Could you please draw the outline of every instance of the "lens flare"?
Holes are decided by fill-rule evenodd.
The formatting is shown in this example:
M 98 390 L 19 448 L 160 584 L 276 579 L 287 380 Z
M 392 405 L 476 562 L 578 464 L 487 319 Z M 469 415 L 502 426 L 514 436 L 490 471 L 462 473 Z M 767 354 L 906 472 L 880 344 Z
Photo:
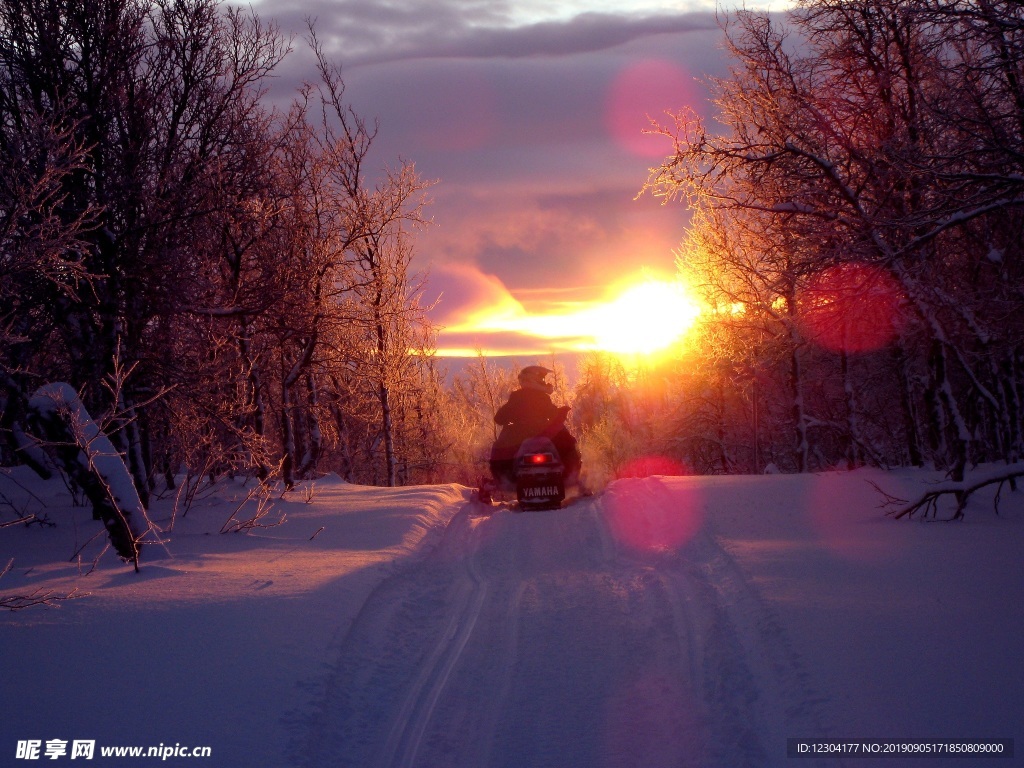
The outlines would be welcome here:
M 865 264 L 849 263 L 823 269 L 810 280 L 800 297 L 801 327 L 805 336 L 822 347 L 835 352 L 864 353 L 881 349 L 890 343 L 900 330 L 900 309 L 903 293 L 897 281 L 886 270 Z
M 633 552 L 651 554 L 674 551 L 686 544 L 698 533 L 703 523 L 703 516 L 700 495 L 696 490 L 688 493 L 677 490 L 670 494 L 656 478 L 628 478 L 617 481 L 610 486 L 604 497 L 603 508 L 610 533 L 619 545 Z
M 659 475 L 664 476 L 681 476 L 690 474 L 689 470 L 683 463 L 668 457 L 660 455 L 647 455 L 630 460 L 616 471 L 616 478 L 641 478 Z
M 618 74 L 609 90 L 605 106 L 605 123 L 610 134 L 621 147 L 632 154 L 645 158 L 660 158 L 670 153 L 671 146 L 666 137 L 643 132 L 652 129 L 651 118 L 656 120 L 666 112 L 694 103 L 692 78 L 676 64 L 662 60 L 653 59 L 633 63 Z

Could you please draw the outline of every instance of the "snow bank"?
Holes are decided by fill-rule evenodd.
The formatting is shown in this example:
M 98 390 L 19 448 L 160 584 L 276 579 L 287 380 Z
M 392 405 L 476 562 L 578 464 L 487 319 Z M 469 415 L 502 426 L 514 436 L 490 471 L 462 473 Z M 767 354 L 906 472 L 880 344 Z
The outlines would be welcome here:
M 4 701 L 14 702 L 0 722 L 0 765 L 12 765 L 18 740 L 92 739 L 99 745 L 167 745 L 212 746 L 212 761 L 167 760 L 167 765 L 201 763 L 218 766 L 281 766 L 288 741 L 303 724 L 294 722 L 295 711 L 316 692 L 326 664 L 370 593 L 384 580 L 423 557 L 438 542 L 447 523 L 465 501 L 468 491 L 456 485 L 392 490 L 355 486 L 330 478 L 315 482 L 306 501 L 307 485 L 274 502 L 287 523 L 245 534 L 217 534 L 248 490 L 240 484 L 224 483 L 198 500 L 185 519 L 178 518 L 161 546 L 154 545 L 136 574 L 109 554 L 88 574 L 95 548 L 85 551 L 82 564 L 67 559 L 95 530 L 90 511 L 74 507 L 61 481 L 41 482 L 25 469 L 0 470 L 0 492 L 21 508 L 48 516 L 58 527 L 20 526 L 0 530 L 0 568 L 13 558 L 13 569 L 0 580 L 0 595 L 26 594 L 40 589 L 63 595 L 77 587 L 87 597 L 62 603 L 60 609 L 36 609 L 0 614 L 0 654 L 5 658 Z M 170 525 L 171 498 L 155 502 L 150 510 L 158 526 Z M 124 765 L 129 761 L 98 758 L 92 765 Z

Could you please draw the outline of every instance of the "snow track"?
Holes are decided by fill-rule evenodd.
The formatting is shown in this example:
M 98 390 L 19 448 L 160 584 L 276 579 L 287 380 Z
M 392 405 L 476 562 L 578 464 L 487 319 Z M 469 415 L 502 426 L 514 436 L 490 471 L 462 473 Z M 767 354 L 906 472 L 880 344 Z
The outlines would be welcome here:
M 418 673 L 393 724 L 381 756 L 381 764 L 408 768 L 415 765 L 424 734 L 451 673 L 465 646 L 480 614 L 487 592 L 486 583 L 480 578 L 471 558 L 469 570 L 472 579 L 464 582 L 456 597 L 449 619 L 449 624 Z
M 346 637 L 306 736 L 295 748 L 297 766 L 378 766 L 382 768 L 510 766 L 769 766 L 786 764 L 785 737 L 821 733 L 816 712 L 818 701 L 769 606 L 705 525 L 670 546 L 638 547 L 621 539 L 622 508 L 649 539 L 670 531 L 680 503 L 656 478 L 617 484 L 610 493 L 555 512 L 474 516 L 469 504 L 453 518 L 438 546 L 421 560 L 387 580 L 370 596 Z

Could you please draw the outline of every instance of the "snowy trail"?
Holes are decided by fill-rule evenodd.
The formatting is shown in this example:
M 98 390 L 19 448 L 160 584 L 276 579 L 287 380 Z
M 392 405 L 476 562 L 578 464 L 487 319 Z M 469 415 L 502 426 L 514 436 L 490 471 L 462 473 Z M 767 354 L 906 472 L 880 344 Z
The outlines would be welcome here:
M 177 525 L 162 556 L 148 558 L 139 574 L 110 558 L 88 573 L 66 559 L 95 524 L 90 511 L 74 507 L 62 480 L 39 483 L 20 470 L 0 472 L 0 494 L 59 523 L 56 527 L 7 526 L 0 537 L 0 564 L 16 561 L 0 583 L 4 595 L 89 593 L 56 609 L 7 612 L 0 623 L 0 645 L 8 651 L 3 683 L 13 702 L 0 726 L 0 764 L 8 765 L 22 740 L 96 739 L 96 745 L 210 745 L 217 766 L 505 767 L 574 766 L 810 766 L 786 757 L 786 739 L 954 739 L 956 744 L 1020 737 L 1024 714 L 1024 667 L 1017 662 L 1024 629 L 1024 581 L 1016 577 L 1024 554 L 1024 493 L 1005 493 L 998 517 L 992 511 L 994 491 L 974 503 L 960 524 L 895 523 L 881 516 L 877 487 L 911 499 L 936 486 L 942 473 L 860 471 L 791 476 L 621 479 L 596 498 L 557 512 L 473 517 L 462 485 L 372 489 L 325 477 L 313 498 L 281 499 L 289 526 L 242 536 L 213 536 L 247 490 L 240 483 L 224 483 Z M 899 765 L 995 765 L 990 758 L 900 759 Z M 159 506 L 157 519 L 170 520 L 170 500 Z
M 618 485 L 615 494 L 583 501 L 562 511 L 473 517 L 468 505 L 452 519 L 439 545 L 425 559 L 382 584 L 369 598 L 346 639 L 306 739 L 295 746 L 298 766 L 342 765 L 405 768 L 432 766 L 766 766 L 786 764 L 785 737 L 821 732 L 816 715 L 817 700 L 779 624 L 754 587 L 705 526 L 693 531 L 683 540 L 670 537 L 680 506 L 655 478 Z M 639 530 L 652 547 L 622 540 L 623 520 L 629 530 Z

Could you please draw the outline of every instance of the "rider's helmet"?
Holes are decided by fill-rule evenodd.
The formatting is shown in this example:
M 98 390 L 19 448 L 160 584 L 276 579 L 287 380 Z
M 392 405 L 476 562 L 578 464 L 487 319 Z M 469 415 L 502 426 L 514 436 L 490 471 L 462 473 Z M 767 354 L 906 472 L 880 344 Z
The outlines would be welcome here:
M 518 378 L 521 386 L 534 389 L 545 391 L 549 394 L 553 391 L 553 385 L 546 381 L 546 376 L 553 371 L 542 366 L 536 365 L 525 367 L 520 371 Z

